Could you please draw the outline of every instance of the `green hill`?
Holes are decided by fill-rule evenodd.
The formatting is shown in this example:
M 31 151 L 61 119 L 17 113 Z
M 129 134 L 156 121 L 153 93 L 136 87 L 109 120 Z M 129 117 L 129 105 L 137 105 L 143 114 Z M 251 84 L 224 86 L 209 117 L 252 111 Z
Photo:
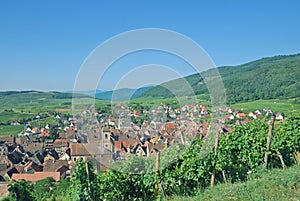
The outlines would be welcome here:
M 70 109 L 72 104 L 72 100 L 73 94 L 57 92 L 51 92 L 29 91 L 7 91 L 5 92 L 0 92 L 0 117 L 5 116 L 7 120 L 12 120 L 14 115 L 2 115 L 3 111 L 12 109 L 19 114 L 20 113 L 36 113 L 45 112 L 51 110 L 62 109 L 67 108 L 65 109 Z M 76 97 L 85 98 L 91 98 L 86 95 L 76 94 Z
M 300 97 L 300 54 L 295 55 L 279 56 L 265 58 L 244 64 L 243 65 L 219 67 L 218 69 L 224 84 L 228 103 L 233 103 L 251 101 L 262 99 L 266 100 L 279 98 L 281 99 L 296 98 Z M 181 95 L 192 95 L 181 85 L 186 82 L 191 86 L 195 94 L 208 94 L 208 91 L 200 74 L 196 74 L 164 83 L 145 92 L 139 97 L 165 98 L 174 96 L 174 94 Z M 200 73 L 204 76 L 210 72 L 210 70 Z

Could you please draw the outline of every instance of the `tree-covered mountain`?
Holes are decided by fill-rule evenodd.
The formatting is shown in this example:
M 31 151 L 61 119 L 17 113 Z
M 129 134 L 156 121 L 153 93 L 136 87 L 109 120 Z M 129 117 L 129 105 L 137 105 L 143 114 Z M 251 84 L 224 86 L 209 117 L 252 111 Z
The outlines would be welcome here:
M 235 66 L 226 66 L 217 68 L 223 80 L 225 88 L 228 103 L 232 103 L 263 99 L 284 98 L 282 99 L 300 97 L 300 54 L 294 54 L 296 55 L 280 56 L 276 56 L 267 58 L 263 58 L 258 60 L 241 65 Z M 140 97 L 157 98 L 173 97 L 175 95 L 190 95 L 191 92 L 181 85 L 188 83 L 192 88 L 195 94 L 208 94 L 208 91 L 201 75 L 204 76 L 210 72 L 210 70 L 200 73 L 164 83 L 149 90 L 142 94 Z

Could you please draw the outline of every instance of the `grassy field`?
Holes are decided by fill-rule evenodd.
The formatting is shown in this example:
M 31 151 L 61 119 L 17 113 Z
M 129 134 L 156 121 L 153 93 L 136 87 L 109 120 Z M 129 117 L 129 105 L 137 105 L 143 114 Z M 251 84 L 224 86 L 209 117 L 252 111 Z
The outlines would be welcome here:
M 4 123 L 8 121 L 20 119 L 25 119 L 34 118 L 35 116 L 34 114 L 25 112 L 10 110 L 0 110 L 0 122 Z
M 16 135 L 24 129 L 24 125 L 6 125 L 4 126 L 0 126 L 0 136 L 15 135 Z
M 275 112 L 279 112 L 287 114 L 294 110 L 300 110 L 300 103 L 296 102 L 294 101 L 296 100 L 283 100 L 275 99 L 273 100 L 261 100 L 249 102 L 233 104 L 231 107 L 237 109 L 242 110 L 246 112 L 254 111 L 258 109 L 268 108 Z
M 200 192 L 198 196 L 192 197 L 180 197 L 176 196 L 168 198 L 164 200 L 171 201 L 208 201 L 229 201 L 233 200 L 240 201 L 255 201 L 259 200 L 272 201 L 298 201 L 300 198 L 300 164 L 292 167 L 285 170 L 279 169 L 274 169 L 268 172 L 264 171 L 252 176 L 247 182 L 242 183 L 228 184 L 219 184 L 212 188 L 209 188 Z

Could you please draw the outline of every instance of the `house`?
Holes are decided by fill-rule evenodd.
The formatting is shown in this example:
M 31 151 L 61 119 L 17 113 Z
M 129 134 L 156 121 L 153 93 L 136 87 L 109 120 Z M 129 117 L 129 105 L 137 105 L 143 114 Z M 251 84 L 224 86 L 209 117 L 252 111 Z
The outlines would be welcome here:
M 42 128 L 40 133 L 40 137 L 49 137 L 50 135 L 50 130 L 45 130 L 47 129 Z
M 113 152 L 105 148 L 98 143 L 90 143 L 86 144 L 78 143 L 71 143 L 70 146 L 71 159 L 72 163 L 74 163 L 80 158 L 84 161 L 90 160 L 93 164 L 99 164 L 96 167 L 96 172 L 102 170 L 102 167 L 109 167 L 113 159 Z
M 10 125 L 19 125 L 21 124 L 17 121 L 10 121 Z
M 139 144 L 137 144 L 133 149 L 133 154 L 137 155 L 138 156 L 146 156 L 147 154 L 147 146 L 142 146 Z
M 44 143 L 44 146 L 45 150 L 48 150 L 46 151 L 51 150 L 53 149 L 53 145 L 54 141 L 53 139 L 46 139 Z
M 53 146 L 54 150 L 58 153 L 63 153 L 69 148 L 70 140 L 66 139 L 56 139 L 53 144 Z
M 200 114 L 208 114 L 207 108 L 202 108 Z
M 42 165 L 44 162 L 44 156 L 45 158 L 44 154 L 44 151 L 42 150 L 35 152 L 31 158 L 30 156 L 30 159 L 39 165 Z
M 263 114 L 262 113 L 262 111 L 260 110 L 256 110 L 255 113 L 259 115 Z
M 32 134 L 36 134 L 40 133 L 40 131 L 38 127 L 35 127 L 31 129 Z
M 239 112 L 238 114 L 237 112 L 235 116 L 240 119 L 243 119 L 247 116 L 243 113 Z
M 133 152 L 133 149 L 136 148 L 137 144 L 139 144 L 139 140 L 137 139 L 130 139 L 126 140 L 122 140 L 116 141 L 114 143 L 114 149 L 115 157 L 118 161 L 119 160 L 125 159 L 126 155 L 127 155 Z
M 255 113 L 251 112 L 250 113 L 249 111 L 248 116 L 254 118 L 252 119 L 257 119 L 257 115 Z
M 60 172 L 61 178 L 63 178 L 70 175 L 70 173 L 69 162 L 66 160 L 60 160 L 53 162 L 51 161 L 47 161 L 43 164 L 43 168 L 45 172 Z
M 60 155 L 60 156 L 58 160 L 70 160 L 71 159 L 70 154 L 70 149 L 67 149 L 69 150 L 65 150 L 67 151 Z
M 125 140 L 115 141 L 114 144 L 115 152 L 120 151 L 126 150 L 126 152 L 130 152 L 130 149 L 134 147 L 135 143 L 136 145 L 138 141 L 137 139 L 127 139 L 129 140 Z
M 9 168 L 6 170 L 6 175 L 10 178 L 13 176 L 11 175 L 18 173 L 18 174 L 23 172 L 23 167 L 21 166 L 13 166 Z
M 59 181 L 61 177 L 60 172 L 36 172 L 32 174 L 23 174 L 13 173 L 11 178 L 11 182 L 12 181 L 16 180 L 14 181 L 25 180 L 34 183 L 40 180 L 47 179 L 45 178 L 51 177 L 57 182 Z
M 53 149 L 49 151 L 48 152 L 48 153 L 44 159 L 44 161 L 49 161 L 47 160 L 55 161 L 59 159 L 59 156 L 57 152 Z
M 228 108 L 227 112 L 230 114 L 232 114 L 234 112 L 232 108 Z
M 71 143 L 70 146 L 70 153 L 72 162 L 74 162 L 75 163 L 78 158 L 81 158 L 83 161 L 87 161 L 87 159 L 92 157 L 91 153 L 87 150 L 84 144 L 78 143 Z
M 7 146 L 11 146 L 16 143 L 16 139 L 15 136 L 0 136 L 0 144 L 3 143 L 7 145 Z
M 14 146 L 10 147 L 13 149 L 11 149 L 12 151 L 10 152 L 18 152 L 22 154 L 26 154 L 26 153 L 25 149 L 21 146 L 19 145 Z
M 44 169 L 42 168 L 44 167 L 40 166 L 34 162 L 33 161 L 29 161 L 23 165 L 24 171 L 24 172 L 29 173 L 36 172 L 40 172 Z
M 24 154 L 23 154 L 19 152 L 15 151 L 13 152 L 8 154 L 7 156 L 9 160 L 12 164 L 17 164 L 21 162 L 23 160 Z
M 22 146 L 26 151 L 30 151 L 32 153 L 36 153 L 34 152 L 39 151 L 43 149 L 43 144 L 40 139 L 39 137 L 33 136 L 23 136 L 16 139 L 16 143 Z
M 108 125 L 111 126 L 115 126 L 115 121 L 113 117 L 110 117 L 108 121 Z
M 173 124 L 175 123 L 166 123 L 164 127 L 164 128 L 169 135 L 170 133 L 170 135 L 174 133 L 176 129 L 175 125 Z
M 276 120 L 283 120 L 284 118 L 281 114 L 277 113 L 275 117 Z

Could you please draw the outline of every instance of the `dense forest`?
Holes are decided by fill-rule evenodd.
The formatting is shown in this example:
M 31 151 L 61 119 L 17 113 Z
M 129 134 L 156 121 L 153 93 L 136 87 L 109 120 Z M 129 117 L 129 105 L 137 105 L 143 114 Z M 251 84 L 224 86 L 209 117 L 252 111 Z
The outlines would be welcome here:
M 218 69 L 226 90 L 227 100 L 228 104 L 233 103 L 258 100 L 261 99 L 266 99 L 264 100 L 279 98 L 285 99 L 290 98 L 300 98 L 300 54 L 295 55 L 283 56 L 276 56 L 268 58 L 265 58 L 238 66 L 233 66 L 219 67 Z M 185 87 L 181 87 L 187 82 L 191 86 L 195 94 L 209 94 L 202 77 L 209 73 L 210 69 L 200 74 L 196 74 L 179 79 L 170 81 L 153 88 L 142 94 L 140 97 L 144 97 L 163 98 L 172 97 L 175 95 L 192 95 Z

